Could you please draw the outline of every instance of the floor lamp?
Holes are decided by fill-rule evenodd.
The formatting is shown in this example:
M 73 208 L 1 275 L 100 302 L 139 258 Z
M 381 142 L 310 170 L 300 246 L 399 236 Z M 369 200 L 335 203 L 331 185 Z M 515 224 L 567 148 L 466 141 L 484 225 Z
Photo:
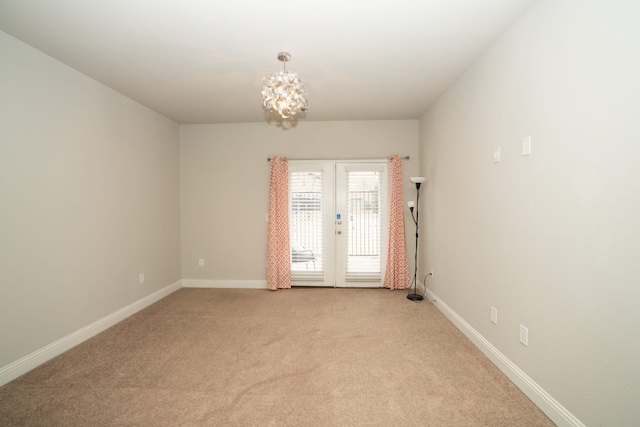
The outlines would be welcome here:
M 415 252 L 414 273 L 412 281 L 412 285 L 414 286 L 414 292 L 408 294 L 407 298 L 413 301 L 422 301 L 424 296 L 417 293 L 417 283 L 418 261 L 419 224 L 419 197 L 421 184 L 426 181 L 426 177 L 411 177 L 410 180 L 415 184 L 417 195 L 415 206 L 412 200 L 408 202 L 408 206 L 411 212 L 412 218 L 415 224 L 416 229 L 415 238 Z M 415 209 L 415 216 L 414 213 L 414 207 Z

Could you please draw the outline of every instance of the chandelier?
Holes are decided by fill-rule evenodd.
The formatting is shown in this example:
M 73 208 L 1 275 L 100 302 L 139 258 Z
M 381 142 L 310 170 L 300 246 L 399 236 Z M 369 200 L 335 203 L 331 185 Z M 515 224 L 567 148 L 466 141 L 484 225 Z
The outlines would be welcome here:
M 276 72 L 269 75 L 263 79 L 262 96 L 262 103 L 264 107 L 271 111 L 279 113 L 282 118 L 288 118 L 299 112 L 305 112 L 309 111 L 308 104 L 308 95 L 304 85 L 304 81 L 300 79 L 297 73 L 286 70 L 286 62 L 290 61 L 291 57 L 290 53 L 286 52 L 280 52 L 277 57 L 283 64 L 283 71 Z

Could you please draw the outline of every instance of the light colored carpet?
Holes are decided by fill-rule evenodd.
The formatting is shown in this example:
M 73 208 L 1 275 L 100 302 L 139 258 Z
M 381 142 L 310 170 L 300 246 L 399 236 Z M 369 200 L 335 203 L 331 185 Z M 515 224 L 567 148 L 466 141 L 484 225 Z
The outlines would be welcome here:
M 406 292 L 377 289 L 316 289 L 298 288 L 276 291 L 184 288 L 10 383 L 0 389 L 0 424 L 8 426 L 487 426 L 551 426 L 555 425 L 429 302 L 416 303 L 406 299 Z

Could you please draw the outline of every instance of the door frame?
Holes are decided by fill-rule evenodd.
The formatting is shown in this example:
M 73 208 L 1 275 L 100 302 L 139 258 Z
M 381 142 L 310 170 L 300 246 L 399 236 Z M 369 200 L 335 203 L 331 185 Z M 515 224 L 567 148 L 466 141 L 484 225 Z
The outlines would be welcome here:
M 308 171 L 323 171 L 323 217 L 322 221 L 323 231 L 323 275 L 322 280 L 296 280 L 294 272 L 292 272 L 292 285 L 299 286 L 346 287 L 350 288 L 363 287 L 383 287 L 387 259 L 388 245 L 389 200 L 388 193 L 388 159 L 368 159 L 344 160 L 337 159 L 333 160 L 289 160 L 289 179 L 291 179 L 291 172 Z M 382 168 L 381 181 L 380 215 L 381 265 L 380 279 L 375 281 L 348 281 L 343 277 L 339 278 L 337 268 L 337 246 L 336 221 L 338 192 L 338 165 L 353 165 L 364 166 L 368 164 L 374 165 Z M 291 207 L 288 214 L 291 215 Z M 289 195 L 291 202 L 291 191 Z

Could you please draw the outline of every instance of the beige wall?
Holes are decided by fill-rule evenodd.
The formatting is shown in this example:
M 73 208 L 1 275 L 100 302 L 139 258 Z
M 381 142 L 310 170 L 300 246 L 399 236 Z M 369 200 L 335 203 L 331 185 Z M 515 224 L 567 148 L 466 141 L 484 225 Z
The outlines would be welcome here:
M 269 163 L 266 158 L 277 155 L 300 159 L 328 158 L 332 159 L 355 158 L 384 158 L 392 154 L 410 155 L 411 159 L 402 163 L 405 180 L 405 191 L 412 191 L 408 177 L 417 174 L 418 120 L 403 121 L 319 122 L 299 122 L 298 126 L 287 130 L 265 123 L 202 125 L 181 126 L 181 149 L 182 274 L 184 279 L 231 281 L 266 281 L 266 216 L 268 209 Z M 198 267 L 198 258 L 205 258 L 205 267 Z
M 170 121 L 5 34 L 0 32 L 0 208 L 0 368 L 42 348 L 180 279 L 178 126 Z M 137 282 L 141 271 L 147 276 L 144 285 Z
M 640 97 L 640 4 L 636 1 L 547 1 L 540 1 L 420 119 L 421 170 L 428 177 L 422 266 L 435 268 L 434 280 L 429 285 L 436 295 L 587 426 L 632 426 L 640 420 L 640 341 L 637 336 L 640 325 Z M 521 156 L 521 139 L 529 135 L 533 138 L 532 156 Z M 529 347 L 518 342 L 519 324 L 529 327 Z M 490 323 L 490 306 L 498 308 L 498 325 Z M 502 163 L 493 164 L 493 150 L 501 146 Z

